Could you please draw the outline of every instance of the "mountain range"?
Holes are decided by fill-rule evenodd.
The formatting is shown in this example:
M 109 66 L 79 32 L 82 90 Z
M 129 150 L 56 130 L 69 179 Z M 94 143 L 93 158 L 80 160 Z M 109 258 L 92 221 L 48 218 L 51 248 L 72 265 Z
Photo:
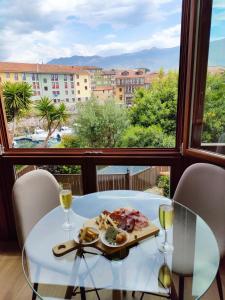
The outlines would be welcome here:
M 132 53 L 128 53 L 117 55 L 102 57 L 104 56 L 80 56 L 76 55 L 69 57 L 64 57 L 52 59 L 48 64 L 72 65 L 81 66 L 95 66 L 100 67 L 105 69 L 120 68 L 124 69 L 135 68 L 147 68 L 152 71 L 157 70 L 162 66 L 165 70 L 172 69 L 177 69 L 179 64 L 179 57 L 180 47 L 166 48 L 159 48 L 153 47 L 153 48 Z M 209 57 L 209 66 L 225 66 L 225 38 L 223 39 L 217 40 L 210 42 Z

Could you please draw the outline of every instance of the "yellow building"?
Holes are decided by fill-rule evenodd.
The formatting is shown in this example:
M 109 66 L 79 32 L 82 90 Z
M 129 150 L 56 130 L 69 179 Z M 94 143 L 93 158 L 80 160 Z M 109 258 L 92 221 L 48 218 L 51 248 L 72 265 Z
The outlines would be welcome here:
M 93 91 L 93 96 L 101 103 L 103 103 L 108 100 L 113 98 L 113 87 L 111 86 L 97 86 Z
M 116 101 L 117 101 L 121 104 L 125 103 L 124 102 L 125 96 L 124 90 L 126 89 L 122 86 L 116 86 L 115 89 L 115 97 Z
M 87 71 L 78 71 L 75 76 L 76 94 L 76 100 L 79 101 L 86 101 L 90 99 L 91 95 L 91 77 L 89 72 Z

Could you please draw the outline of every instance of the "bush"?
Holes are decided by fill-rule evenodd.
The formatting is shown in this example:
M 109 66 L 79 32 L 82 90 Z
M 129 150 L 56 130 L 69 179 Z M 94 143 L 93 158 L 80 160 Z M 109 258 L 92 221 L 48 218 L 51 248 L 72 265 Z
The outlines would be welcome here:
M 170 179 L 168 175 L 162 175 L 158 176 L 156 184 L 157 184 L 157 187 L 163 189 L 163 194 L 165 197 L 169 197 L 170 195 Z
M 48 171 L 54 175 L 55 174 L 79 174 L 81 173 L 81 169 L 80 166 L 74 165 L 41 165 L 43 166 L 39 166 L 39 168 L 44 169 Z
M 80 146 L 80 141 L 78 137 L 74 135 L 69 135 L 69 134 L 67 135 L 63 135 L 61 141 L 61 146 L 64 148 L 79 148 Z

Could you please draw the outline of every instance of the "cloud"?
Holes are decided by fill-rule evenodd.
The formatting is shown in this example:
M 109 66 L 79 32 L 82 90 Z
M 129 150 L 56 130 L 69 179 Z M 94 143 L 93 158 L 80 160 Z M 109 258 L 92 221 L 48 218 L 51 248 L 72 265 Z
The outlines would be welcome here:
M 150 28 L 154 28 L 157 23 L 166 19 L 169 15 L 178 13 L 180 9 L 179 0 L 115 0 L 113 1 L 87 0 L 1 0 L 0 13 L 0 60 L 31 62 L 46 62 L 51 59 L 56 57 L 69 56 L 77 54 L 84 55 L 91 55 L 95 54 L 108 55 L 136 51 L 154 46 L 163 47 L 171 47 L 179 44 L 179 25 L 163 30 L 157 32 L 149 37 L 143 38 L 134 42 L 128 41 L 124 42 L 116 41 L 118 35 L 116 30 L 124 29 L 129 30 L 147 22 L 149 23 Z M 100 43 L 96 44 L 95 38 L 84 43 L 76 42 L 76 35 L 77 25 L 84 26 L 98 31 L 100 27 L 112 29 L 113 30 L 105 30 Z M 171 5 L 173 9 L 164 9 L 167 5 Z M 67 35 L 70 30 L 70 36 Z
M 116 37 L 116 35 L 114 34 L 108 34 L 103 37 L 106 39 L 115 39 Z

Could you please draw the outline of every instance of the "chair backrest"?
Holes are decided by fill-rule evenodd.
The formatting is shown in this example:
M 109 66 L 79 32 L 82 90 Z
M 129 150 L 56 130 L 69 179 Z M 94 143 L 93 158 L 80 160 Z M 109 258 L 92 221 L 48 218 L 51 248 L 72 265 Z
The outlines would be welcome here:
M 174 200 L 186 206 L 195 212 L 199 215 L 206 221 L 213 231 L 217 239 L 220 252 L 221 256 L 225 254 L 225 170 L 222 168 L 211 164 L 203 163 L 198 163 L 192 165 L 186 169 L 181 178 L 179 182 L 174 196 Z
M 59 204 L 59 187 L 58 183 L 52 174 L 47 171 L 39 169 L 27 173 L 16 180 L 13 189 L 13 205 L 16 224 L 17 233 L 19 242 L 21 247 L 23 246 L 26 238 L 33 226 L 47 213 L 54 208 Z

